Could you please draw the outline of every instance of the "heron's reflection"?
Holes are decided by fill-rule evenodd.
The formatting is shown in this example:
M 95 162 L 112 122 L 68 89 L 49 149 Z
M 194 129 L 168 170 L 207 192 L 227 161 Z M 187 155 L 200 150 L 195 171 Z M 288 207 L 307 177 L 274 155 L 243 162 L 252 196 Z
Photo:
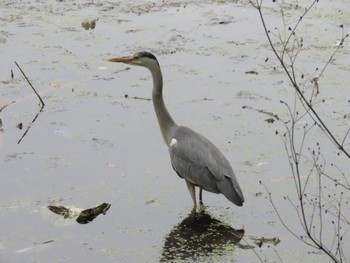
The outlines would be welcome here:
M 217 259 L 218 256 L 222 256 L 228 251 L 232 251 L 234 247 L 242 238 L 244 234 L 244 229 L 236 230 L 214 218 L 204 211 L 198 212 L 194 211 L 180 223 L 174 227 L 165 240 L 162 255 L 160 262 L 179 261 L 177 260 L 194 261 L 204 257 L 212 257 Z

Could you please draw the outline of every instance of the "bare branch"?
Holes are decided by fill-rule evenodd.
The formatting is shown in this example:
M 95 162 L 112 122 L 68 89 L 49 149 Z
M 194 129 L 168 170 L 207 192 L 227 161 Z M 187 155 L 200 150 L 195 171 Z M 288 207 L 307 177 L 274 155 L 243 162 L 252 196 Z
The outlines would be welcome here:
M 35 93 L 39 99 L 41 103 L 42 107 L 42 109 L 45 105 L 45 104 L 41 97 L 35 89 L 31 83 L 26 75 L 16 61 L 14 61 L 14 62 L 25 78 L 32 89 Z

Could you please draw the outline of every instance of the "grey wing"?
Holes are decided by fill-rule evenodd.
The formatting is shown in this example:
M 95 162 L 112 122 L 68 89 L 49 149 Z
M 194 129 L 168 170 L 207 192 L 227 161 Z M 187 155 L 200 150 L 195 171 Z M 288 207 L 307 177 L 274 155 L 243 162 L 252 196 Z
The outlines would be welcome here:
M 218 193 L 220 192 L 217 186 L 216 180 L 208 168 L 204 166 L 189 160 L 190 159 L 184 158 L 176 151 L 176 147 L 177 146 L 173 145 L 169 147 L 170 154 L 172 167 L 181 178 L 185 179 L 193 184 L 201 187 L 206 190 L 214 193 Z
M 231 166 L 228 161 L 218 148 L 213 145 L 209 140 L 190 129 L 185 127 L 179 127 L 174 135 L 174 139 L 169 147 L 171 162 L 174 169 L 181 177 L 211 192 L 224 194 L 228 199 L 237 205 L 241 206 L 244 201 L 243 195 L 237 180 Z

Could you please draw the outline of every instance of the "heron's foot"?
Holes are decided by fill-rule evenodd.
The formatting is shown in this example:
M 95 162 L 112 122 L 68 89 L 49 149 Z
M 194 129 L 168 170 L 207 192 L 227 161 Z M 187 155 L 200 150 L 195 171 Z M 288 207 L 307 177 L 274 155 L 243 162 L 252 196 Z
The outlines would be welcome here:
M 201 213 L 201 212 L 205 211 L 206 207 L 203 203 L 204 202 L 200 202 L 198 206 L 197 204 L 193 206 L 192 211 L 193 212 L 197 213 Z
M 200 202 L 198 212 L 203 212 L 206 208 L 206 207 L 203 202 Z
M 194 205 L 192 209 L 192 212 L 196 212 L 197 210 L 197 205 Z

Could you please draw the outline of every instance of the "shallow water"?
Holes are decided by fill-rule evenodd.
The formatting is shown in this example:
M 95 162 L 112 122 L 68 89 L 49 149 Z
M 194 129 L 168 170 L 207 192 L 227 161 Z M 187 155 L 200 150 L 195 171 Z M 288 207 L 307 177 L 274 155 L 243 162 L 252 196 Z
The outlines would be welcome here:
M 81 2 L 51 1 L 30 2 L 16 1 L 3 1 L 0 5 L 0 23 L 2 33 L 0 39 L 0 107 L 9 104 L 0 113 L 3 125 L 0 134 L 1 193 L 0 220 L 2 227 L 0 241 L 0 262 L 67 262 L 155 262 L 181 254 L 175 247 L 169 250 L 168 239 L 173 235 L 182 237 L 181 222 L 190 217 L 192 202 L 184 182 L 176 176 L 169 162 L 168 151 L 162 141 L 150 99 L 151 77 L 145 69 L 107 63 L 107 58 L 129 55 L 141 50 L 147 50 L 156 54 L 162 67 L 165 84 L 165 102 L 177 123 L 187 125 L 211 139 L 224 153 L 231 162 L 245 195 L 246 202 L 242 208 L 236 207 L 220 195 L 204 193 L 206 212 L 215 224 L 234 230 L 244 229 L 244 236 L 239 245 L 220 246 L 210 252 L 200 247 L 192 255 L 208 262 L 257 262 L 259 257 L 244 245 L 252 245 L 258 255 L 269 262 L 278 261 L 280 256 L 285 262 L 327 262 L 327 258 L 320 255 L 308 254 L 312 250 L 291 236 L 280 223 L 269 202 L 261 181 L 272 191 L 278 208 L 285 217 L 295 217 L 282 197 L 294 194 L 293 183 L 283 144 L 275 132 L 277 127 L 264 121 L 267 117 L 254 111 L 243 109 L 245 105 L 276 113 L 283 117 L 286 113 L 279 100 L 293 101 L 293 94 L 282 72 L 272 70 L 277 64 L 269 48 L 256 10 L 244 2 L 142 2 L 138 1 L 108 2 Z M 333 9 L 329 9 L 330 3 L 320 3 L 305 21 L 305 44 L 310 48 L 302 52 L 298 66 L 301 71 L 312 71 L 324 63 L 332 53 L 341 34 L 338 25 L 343 24 L 348 29 L 349 4 L 345 1 L 332 1 Z M 322 95 L 326 100 L 325 105 L 332 107 L 333 113 L 327 112 L 330 124 L 349 112 L 349 46 L 346 42 L 344 47 L 328 69 L 322 84 Z M 88 224 L 81 225 L 52 213 L 46 207 L 51 204 L 89 208 L 105 202 L 112 204 L 109 211 Z M 12 61 L 17 61 L 43 98 L 46 104 L 22 141 L 18 141 L 40 110 L 39 101 Z M 268 23 L 274 28 L 282 22 L 272 7 L 266 9 Z M 266 244 L 259 248 L 252 240 L 261 237 L 271 238 L 277 237 L 282 241 L 276 245 Z M 85 30 L 80 24 L 87 19 L 98 19 L 93 30 Z M 337 127 L 340 135 L 348 130 L 348 119 L 343 119 Z M 290 221 L 293 228 L 299 231 L 298 219 Z M 177 261 L 193 261 L 191 257 L 177 257 Z M 17 123 L 23 123 L 23 130 L 16 128 Z M 245 74 L 255 70 L 258 74 Z M 15 76 L 11 80 L 11 68 Z

